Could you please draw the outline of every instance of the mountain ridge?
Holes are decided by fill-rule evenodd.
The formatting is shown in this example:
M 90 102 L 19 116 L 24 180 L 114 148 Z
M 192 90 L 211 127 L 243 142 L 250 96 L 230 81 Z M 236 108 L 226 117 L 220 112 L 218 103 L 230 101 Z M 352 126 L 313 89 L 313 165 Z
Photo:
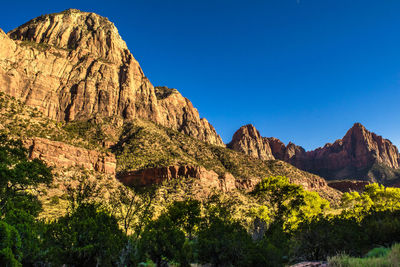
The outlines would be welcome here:
M 252 156 L 254 156 L 254 149 L 262 149 L 262 147 L 268 147 L 264 151 L 270 157 L 285 161 L 299 168 L 319 175 L 327 179 L 344 179 L 359 178 L 372 181 L 377 181 L 386 184 L 392 184 L 393 180 L 400 179 L 400 155 L 396 146 L 389 140 L 385 139 L 381 136 L 369 131 L 360 123 L 355 123 L 347 132 L 342 139 L 339 139 L 332 143 L 328 143 L 321 147 L 314 150 L 306 151 L 305 149 L 290 142 L 286 145 L 278 139 L 273 137 L 267 138 L 260 135 L 250 135 L 246 133 L 250 131 L 254 132 L 258 132 L 253 125 L 249 124 L 241 127 L 234 135 L 231 142 L 228 147 Z
M 36 107 L 50 118 L 62 121 L 86 120 L 95 117 L 119 116 L 126 120 L 131 120 L 136 118 L 150 120 L 192 136 L 208 143 L 225 146 L 212 125 L 205 119 L 200 118 L 199 114 L 190 101 L 179 93 L 167 96 L 163 99 L 157 99 L 155 88 L 148 79 L 120 36 L 114 24 L 107 19 L 94 13 L 84 12 L 74 9 L 70 9 L 62 12 L 41 16 L 31 20 L 6 34 L 2 30 L 0 37 L 3 53 L 0 52 L 0 90 L 19 99 L 24 103 Z

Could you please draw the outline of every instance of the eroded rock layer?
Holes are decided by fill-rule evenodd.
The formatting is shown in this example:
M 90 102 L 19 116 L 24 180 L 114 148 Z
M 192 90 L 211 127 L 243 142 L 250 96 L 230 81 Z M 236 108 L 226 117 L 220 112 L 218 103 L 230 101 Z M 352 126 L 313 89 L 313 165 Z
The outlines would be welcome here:
M 118 174 L 117 177 L 122 183 L 128 186 L 144 186 L 156 184 L 160 184 L 165 181 L 178 178 L 197 178 L 203 185 L 207 187 L 220 189 L 225 192 L 230 191 L 236 188 L 235 183 L 235 178 L 231 174 L 227 173 L 221 176 L 212 170 L 208 170 L 203 167 L 195 166 L 167 166 L 169 167 L 152 168 Z
M 370 182 L 366 181 L 358 181 L 346 180 L 343 180 L 339 181 L 335 181 L 329 182 L 329 186 L 338 190 L 344 193 L 345 192 L 353 192 L 353 191 L 361 193 L 362 192 L 363 192 L 366 185 L 370 184 Z
M 235 178 L 233 175 L 227 172 L 221 175 L 219 175 L 212 170 L 208 170 L 203 167 L 186 165 L 184 166 L 173 166 L 154 168 L 150 168 L 136 171 L 124 172 L 117 174 L 117 178 L 124 184 L 128 186 L 145 186 L 149 185 L 160 184 L 165 181 L 178 178 L 195 178 L 204 186 L 210 188 L 215 188 L 227 192 L 237 189 L 248 191 L 253 190 L 260 180 L 259 178 L 249 179 L 243 180 Z M 290 178 L 290 182 L 303 186 L 306 190 L 319 192 L 324 197 L 331 200 L 337 200 L 340 196 L 337 191 L 329 187 L 327 183 L 323 178 L 310 174 L 307 179 L 292 177 Z
M 36 158 L 43 160 L 50 166 L 54 166 L 59 168 L 80 167 L 88 170 L 92 170 L 106 174 L 115 175 L 116 165 L 116 160 L 114 155 L 110 153 L 101 153 L 97 151 L 81 148 L 66 144 L 62 142 L 53 141 L 43 138 L 34 137 L 36 138 L 30 138 L 23 141 L 24 146 L 29 149 L 29 156 L 31 159 Z

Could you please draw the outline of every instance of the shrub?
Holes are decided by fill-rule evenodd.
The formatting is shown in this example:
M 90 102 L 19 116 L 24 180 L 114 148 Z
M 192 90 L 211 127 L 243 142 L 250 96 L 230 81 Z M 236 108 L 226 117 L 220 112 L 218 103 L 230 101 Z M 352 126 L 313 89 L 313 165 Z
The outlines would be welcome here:
M 367 253 L 365 257 L 370 258 L 384 257 L 385 256 L 390 252 L 390 249 L 383 247 L 378 247 L 371 250 Z

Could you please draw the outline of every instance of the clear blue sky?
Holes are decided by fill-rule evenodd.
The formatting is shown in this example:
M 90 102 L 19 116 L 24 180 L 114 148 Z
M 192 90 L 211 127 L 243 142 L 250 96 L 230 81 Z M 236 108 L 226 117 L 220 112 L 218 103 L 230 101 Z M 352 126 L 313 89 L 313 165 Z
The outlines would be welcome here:
M 251 123 L 257 127 L 263 136 L 275 136 L 286 143 L 291 141 L 308 149 L 312 149 L 342 137 L 354 122 L 361 122 L 369 129 L 393 141 L 398 146 L 400 141 L 400 0 L 378 0 L 308 0 L 220 1 L 216 0 L 186 1 L 161 0 L 121 1 L 18 1 L 3 2 L 0 12 L 0 26 L 3 30 L 8 31 L 37 16 L 73 8 L 94 12 L 107 17 L 116 24 L 121 35 L 153 84 L 176 88 L 193 102 L 202 117 L 206 117 L 214 126 L 225 142 L 229 142 L 235 130 L 244 124 Z

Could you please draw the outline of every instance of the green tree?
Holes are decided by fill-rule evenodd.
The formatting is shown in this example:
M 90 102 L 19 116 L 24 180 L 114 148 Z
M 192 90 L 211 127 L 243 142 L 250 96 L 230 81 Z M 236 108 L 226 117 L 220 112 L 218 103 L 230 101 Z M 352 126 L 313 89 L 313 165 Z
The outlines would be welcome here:
M 41 194 L 40 185 L 45 186 L 50 184 L 53 178 L 50 169 L 41 161 L 37 159 L 30 160 L 28 156 L 28 151 L 25 149 L 20 141 L 10 139 L 5 135 L 0 135 L 0 215 L 3 221 L 12 226 L 18 233 L 18 235 L 21 239 L 21 245 L 20 249 L 22 257 L 21 262 L 25 265 L 31 265 L 40 258 L 40 254 L 42 229 L 36 218 L 42 209 L 41 203 L 38 199 L 38 194 Z
M 287 216 L 290 209 L 294 209 L 300 206 L 305 204 L 304 199 L 303 190 L 301 186 L 289 183 L 289 179 L 283 176 L 271 176 L 271 177 L 263 179 L 256 187 L 253 193 L 262 201 L 268 205 L 274 212 L 276 219 L 283 220 Z
M 343 209 L 343 213 L 347 216 L 355 216 L 361 220 L 363 215 L 368 214 L 369 211 L 383 211 L 388 210 L 392 211 L 400 210 L 400 188 L 385 187 L 376 183 L 366 185 L 364 191 L 361 195 L 357 192 L 343 193 L 341 201 L 341 205 Z
M 188 199 L 181 201 L 176 201 L 168 208 L 167 215 L 169 218 L 187 234 L 189 239 L 191 240 L 193 239 L 193 235 L 201 220 L 201 204 L 199 201 L 192 199 Z
M 311 220 L 302 222 L 293 234 L 293 240 L 292 247 L 293 257 L 302 260 L 324 260 L 329 256 L 335 256 L 339 251 L 353 255 L 359 255 L 363 249 L 365 245 L 367 237 L 365 235 L 356 218 L 352 217 L 334 216 L 327 216 L 319 215 Z
M 8 224 L 3 221 L 0 221 L 0 262 L 1 266 L 10 267 L 15 267 L 22 266 L 21 261 L 22 260 L 21 241 L 18 231 L 12 226 Z
M 198 233 L 197 244 L 197 250 L 200 263 L 210 263 L 216 266 L 253 266 L 252 261 L 252 256 L 255 251 L 255 245 L 250 236 L 240 223 L 236 222 L 229 222 L 219 218 L 214 218 L 206 225 L 202 225 Z
M 56 221 L 49 225 L 47 233 L 47 248 L 51 250 L 48 255 L 48 260 L 57 265 L 65 264 L 75 266 L 78 264 L 81 266 L 114 266 L 118 262 L 120 254 L 127 242 L 127 237 L 119 227 L 117 219 L 104 210 L 95 203 L 83 203 L 70 213 L 60 218 Z
M 158 219 L 151 222 L 145 227 L 140 239 L 140 248 L 142 252 L 155 262 L 157 266 L 161 266 L 165 261 L 180 261 L 182 265 L 188 265 L 189 263 L 182 259 L 182 252 L 184 247 L 185 241 L 185 236 L 183 232 L 179 228 L 171 219 L 170 217 L 163 213 Z
M 128 187 L 124 186 L 119 186 L 117 193 L 113 194 L 110 199 L 111 213 L 116 216 L 122 224 L 124 228 L 126 234 L 133 230 L 132 236 L 136 239 L 139 237 L 144 228 L 151 220 L 153 216 L 154 210 L 153 203 L 155 192 L 154 188 L 149 187 L 145 188 L 136 188 L 132 189 Z
M 234 218 L 234 205 L 230 200 L 226 200 L 219 195 L 212 195 L 204 202 L 204 216 L 200 224 L 195 244 L 196 252 L 200 263 L 210 263 L 216 266 L 268 266 L 263 255 L 263 248 L 253 241 L 251 236 L 239 221 Z M 255 211 L 257 215 L 267 215 L 260 212 Z
M 323 199 L 315 192 L 306 192 L 301 186 L 290 183 L 289 178 L 282 176 L 271 176 L 273 177 L 266 178 L 261 181 L 252 192 L 258 199 L 260 203 L 271 209 L 271 216 L 276 222 L 280 222 L 286 230 L 294 230 L 300 222 L 304 220 L 308 220 L 314 216 L 322 213 L 329 208 L 329 203 L 327 200 Z
M 3 216 L 10 210 L 17 208 L 22 208 L 24 209 L 34 216 L 37 216 L 41 209 L 41 205 L 37 198 L 38 197 L 30 192 L 38 192 L 38 186 L 41 184 L 50 184 L 52 181 L 52 177 L 51 170 L 40 160 L 36 159 L 30 160 L 28 157 L 28 152 L 22 145 L 23 142 L 9 139 L 4 134 L 0 136 L 0 211 Z

